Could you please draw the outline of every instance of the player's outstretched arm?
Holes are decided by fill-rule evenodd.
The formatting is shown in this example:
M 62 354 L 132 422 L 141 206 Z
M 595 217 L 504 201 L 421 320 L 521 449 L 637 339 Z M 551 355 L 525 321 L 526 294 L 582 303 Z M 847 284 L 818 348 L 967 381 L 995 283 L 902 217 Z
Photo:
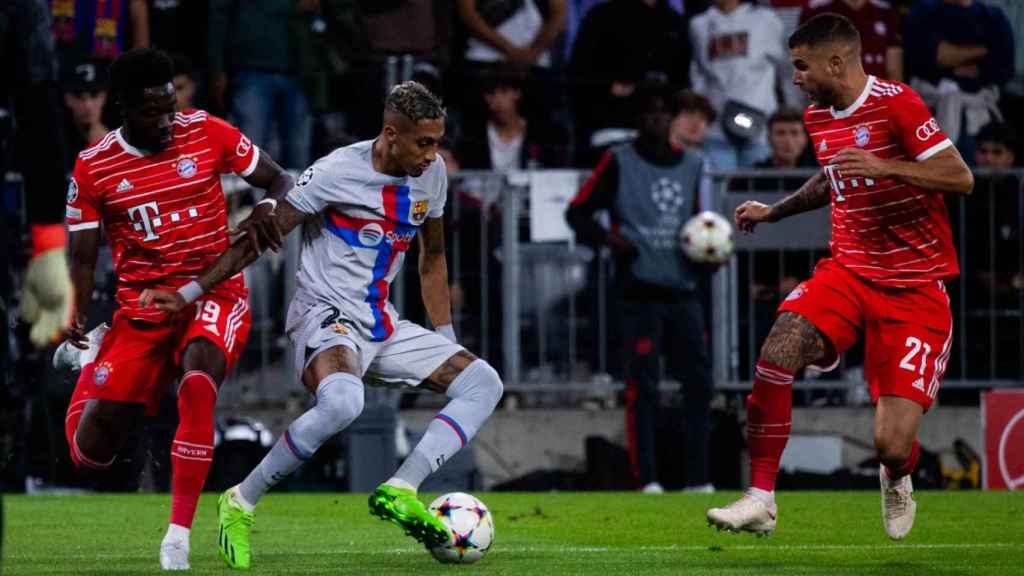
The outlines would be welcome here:
M 421 291 L 422 299 L 432 325 L 439 329 L 452 324 L 451 308 L 445 248 L 443 218 L 429 218 L 423 225 L 418 236 L 420 245 L 419 268 L 421 279 Z
M 974 183 L 973 175 L 954 146 L 950 146 L 922 161 L 886 160 L 859 148 L 847 148 L 842 150 L 830 162 L 836 165 L 843 177 L 892 178 L 923 189 L 943 193 L 951 193 L 968 195 L 972 192 Z
M 829 182 L 823 171 L 818 171 L 794 193 L 770 206 L 754 201 L 747 201 L 737 207 L 734 216 L 737 227 L 744 233 L 751 233 L 759 222 L 776 222 L 790 216 L 808 211 L 814 210 L 828 205 L 830 200 L 830 187 Z
M 282 233 L 273 223 L 272 215 L 278 204 L 294 186 L 294 179 L 285 171 L 266 152 L 261 152 L 257 166 L 253 172 L 244 179 L 250 186 L 267 190 L 265 197 L 257 203 L 249 217 L 229 232 L 234 239 L 242 237 L 243 234 L 251 239 L 257 251 L 261 252 L 267 247 L 276 252 L 282 246 Z
M 235 275 L 257 259 L 262 250 L 248 237 L 232 245 L 193 281 L 173 292 L 169 291 L 146 289 L 140 297 L 140 305 L 144 307 L 153 306 L 169 312 L 177 312 L 223 281 Z M 308 216 L 297 209 L 288 201 L 282 201 L 271 214 L 273 223 L 283 238 L 304 220 Z

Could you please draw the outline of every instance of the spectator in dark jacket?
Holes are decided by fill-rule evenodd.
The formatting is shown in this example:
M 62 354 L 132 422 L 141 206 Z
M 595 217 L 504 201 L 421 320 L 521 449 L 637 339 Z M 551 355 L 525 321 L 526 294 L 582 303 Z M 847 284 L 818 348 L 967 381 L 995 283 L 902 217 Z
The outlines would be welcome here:
M 591 8 L 581 23 L 573 48 L 569 69 L 572 102 L 576 119 L 576 159 L 579 166 L 593 166 L 603 148 L 610 143 L 626 139 L 617 135 L 633 125 L 635 114 L 630 105 L 630 97 L 638 82 L 653 74 L 677 87 L 689 86 L 690 45 L 684 19 L 663 0 L 610 0 Z
M 1002 10 L 979 0 L 923 0 L 914 7 L 907 20 L 914 24 L 907 27 L 905 34 L 909 77 L 916 77 L 936 85 L 945 78 L 956 82 L 964 92 L 973 93 L 986 86 L 1003 86 L 1014 75 L 1014 41 L 1010 25 Z
M 509 71 L 494 75 L 485 85 L 482 96 L 489 114 L 485 122 L 465 127 L 457 150 L 463 168 L 502 171 L 518 169 L 563 167 L 568 164 L 568 150 L 567 137 L 546 120 L 546 115 L 529 115 L 523 111 L 523 84 Z

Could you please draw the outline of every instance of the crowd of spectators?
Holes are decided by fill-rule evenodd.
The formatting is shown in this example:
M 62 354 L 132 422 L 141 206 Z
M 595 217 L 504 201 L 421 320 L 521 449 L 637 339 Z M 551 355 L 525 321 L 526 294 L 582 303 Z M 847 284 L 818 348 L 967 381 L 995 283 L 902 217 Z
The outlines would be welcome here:
M 792 72 L 785 40 L 796 25 L 817 14 L 836 11 L 850 18 L 862 33 L 864 67 L 869 73 L 910 84 L 919 91 L 969 160 L 973 160 L 977 133 L 990 122 L 1012 126 L 1020 119 L 1014 103 L 1024 98 L 1024 72 L 1014 36 L 1024 30 L 1024 8 L 1009 0 L 382 0 L 49 0 L 74 153 L 93 142 L 102 129 L 117 123 L 105 96 L 106 65 L 124 49 L 153 45 L 172 53 L 180 73 L 175 82 L 182 108 L 199 107 L 227 117 L 289 167 L 297 170 L 338 144 L 371 137 L 379 125 L 379 102 L 389 85 L 413 77 L 444 95 L 449 108 L 451 151 L 465 167 L 593 167 L 605 148 L 635 137 L 633 92 L 640 81 L 659 80 L 678 90 L 682 110 L 670 131 L 676 145 L 701 151 L 714 169 L 794 166 L 777 146 L 792 146 L 797 138 L 771 134 L 791 124 L 769 123 L 776 111 L 800 111 L 807 102 L 790 83 Z M 755 120 L 752 126 L 737 126 L 736 114 Z

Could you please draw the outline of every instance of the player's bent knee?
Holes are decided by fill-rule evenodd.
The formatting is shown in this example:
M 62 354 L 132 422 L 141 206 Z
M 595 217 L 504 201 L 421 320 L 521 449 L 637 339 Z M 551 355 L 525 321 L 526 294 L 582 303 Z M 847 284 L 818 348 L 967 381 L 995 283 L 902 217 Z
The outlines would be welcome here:
M 70 457 L 75 467 L 79 469 L 83 469 L 103 470 L 109 468 L 113 463 L 116 456 L 109 454 L 98 455 L 104 451 L 97 449 L 95 446 L 87 445 L 84 449 L 78 439 L 77 433 L 73 433 L 69 441 L 69 447 Z
M 487 377 L 481 378 L 481 388 L 480 392 L 492 407 L 497 405 L 503 395 L 504 387 L 500 376 L 494 368 L 484 360 L 478 360 L 474 363 L 482 363 L 481 371 Z
M 453 399 L 461 397 L 473 400 L 487 406 L 492 410 L 500 400 L 503 394 L 503 383 L 498 373 L 492 366 L 482 359 L 478 359 L 465 367 L 447 391 L 448 396 Z
M 888 435 L 876 434 L 874 440 L 876 450 L 876 454 L 879 460 L 887 466 L 894 468 L 901 466 L 909 458 L 912 451 L 913 444 L 913 440 L 906 442 Z
M 321 381 L 317 391 L 317 407 L 338 431 L 346 427 L 360 415 L 364 407 L 364 393 L 361 383 L 354 375 L 343 373 L 337 373 L 328 376 Z

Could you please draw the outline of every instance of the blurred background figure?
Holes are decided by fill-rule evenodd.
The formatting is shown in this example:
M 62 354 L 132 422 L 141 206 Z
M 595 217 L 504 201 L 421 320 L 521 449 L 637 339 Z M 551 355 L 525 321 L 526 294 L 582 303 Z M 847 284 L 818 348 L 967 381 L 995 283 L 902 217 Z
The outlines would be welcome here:
M 1014 40 L 1009 22 L 1001 9 L 981 0 L 923 0 L 913 6 L 907 20 L 914 23 L 905 32 L 909 83 L 935 113 L 936 120 L 966 158 L 972 157 L 973 137 L 981 127 L 993 119 L 1002 120 L 998 105 L 1001 90 L 1014 74 Z
M 69 138 L 65 162 L 65 167 L 67 174 L 73 169 L 76 156 L 81 151 L 97 143 L 109 130 L 103 120 L 103 111 L 107 100 L 106 69 L 101 63 L 86 61 L 73 66 L 65 67 L 62 71 L 65 107 L 68 111 L 69 128 L 66 132 Z
M 794 109 L 788 108 L 783 108 L 772 114 L 768 121 L 768 140 L 771 152 L 769 157 L 754 164 L 755 168 L 791 169 L 805 167 L 816 167 L 817 163 L 812 152 L 808 147 L 809 138 L 804 127 L 802 113 Z
M 658 78 L 680 88 L 689 86 L 690 44 L 684 19 L 663 0 L 609 0 L 590 9 L 580 23 L 568 69 L 571 98 L 575 119 L 575 165 L 589 169 L 596 164 L 604 149 L 613 144 L 627 141 L 635 135 L 633 128 L 636 113 L 631 107 L 631 96 L 638 83 L 646 78 Z
M 903 65 L 903 52 L 900 15 L 889 2 L 877 0 L 809 0 L 800 14 L 800 25 L 818 14 L 829 13 L 836 13 L 844 16 L 852 22 L 861 36 L 863 65 L 867 73 L 881 78 L 904 82 Z
M 171 55 L 174 68 L 174 74 L 173 81 L 176 97 L 176 111 L 180 112 L 196 108 L 194 101 L 196 90 L 196 80 L 194 70 L 191 62 L 183 53 L 175 53 Z
M 339 70 L 339 90 L 332 90 L 332 107 L 346 110 L 346 130 L 358 140 L 375 137 L 380 127 L 380 102 L 395 83 L 411 79 L 421 82 L 436 94 L 443 94 L 443 81 L 455 49 L 455 6 L 452 0 L 355 1 L 351 0 L 324 0 L 324 17 L 327 22 L 329 42 L 336 46 L 343 46 L 338 55 L 348 60 Z
M 59 59 L 62 63 L 67 60 L 74 61 L 84 58 L 112 61 L 121 53 L 133 48 L 150 46 L 150 30 L 149 13 L 146 0 L 128 0 L 111 2 L 102 0 L 50 0 L 53 32 Z
M 551 66 L 550 48 L 564 29 L 566 12 L 565 0 L 548 0 L 545 4 L 546 14 L 541 12 L 534 0 L 494 0 L 482 2 L 474 0 L 457 0 L 458 13 L 469 34 L 466 45 L 465 60 L 470 65 L 504 62 L 527 69 L 535 67 L 547 68 Z
M 708 125 L 714 122 L 716 118 L 715 111 L 706 97 L 690 90 L 681 90 L 676 95 L 676 106 L 678 110 L 670 125 L 669 136 L 672 145 L 687 151 L 697 151 L 702 149 Z
M 486 121 L 465 125 L 458 150 L 461 166 L 467 169 L 487 169 L 502 172 L 515 169 L 563 167 L 568 163 L 568 144 L 566 135 L 559 133 L 544 114 L 529 113 L 524 108 L 523 76 L 510 69 L 495 69 L 486 81 L 481 95 L 487 110 Z
M 30 434 L 24 425 L 31 403 L 45 394 L 37 382 L 46 362 L 36 350 L 50 347 L 70 321 L 72 293 L 65 252 L 64 207 L 62 199 L 66 192 L 64 140 L 57 63 L 49 8 L 45 0 L 10 0 L 0 5 L 0 44 L 3 48 L 0 71 L 5 81 L 0 84 L 0 176 L 5 192 L 0 211 L 0 234 L 5 249 L 0 250 L 0 304 L 5 317 L 0 336 L 0 423 L 0 496 L 23 479 L 29 459 Z M 9 201 L 16 195 L 7 195 L 6 175 L 16 169 L 21 172 L 24 205 Z M 0 564 L 3 557 L 3 504 L 0 500 Z M 20 286 L 20 294 L 16 299 L 13 287 Z M 14 306 L 19 299 L 21 304 L 16 314 Z
M 969 354 L 987 358 L 994 350 L 996 359 L 992 369 L 1001 376 L 1016 377 L 1021 371 L 1013 360 L 1018 357 L 1017 342 L 1002 335 L 1003 326 L 1011 326 L 1004 318 L 1015 318 L 1019 313 L 1021 298 L 1024 293 L 1024 274 L 1022 270 L 1021 237 L 1022 224 L 1021 203 L 1024 186 L 1020 175 L 1010 171 L 1018 166 L 1016 159 L 1017 136 L 1013 127 L 1006 124 L 993 122 L 981 128 L 976 137 L 973 160 L 976 167 L 982 169 L 975 177 L 975 193 L 971 200 L 962 206 L 950 207 L 954 215 L 963 210 L 966 230 L 960 233 L 969 235 L 969 240 L 964 245 L 962 258 L 966 262 L 964 278 L 968 287 L 966 303 L 970 311 L 966 324 Z M 997 330 L 991 330 L 989 322 L 1003 323 Z
M 635 91 L 638 136 L 635 141 L 608 149 L 569 207 L 565 215 L 580 241 L 593 246 L 609 246 L 616 255 L 618 304 L 623 335 L 623 363 L 626 386 L 626 436 L 635 478 L 643 492 L 660 495 L 664 490 L 658 474 L 656 436 L 663 368 L 667 368 L 683 386 L 685 429 L 685 487 L 698 491 L 709 491 L 708 453 L 710 409 L 713 386 L 704 311 L 699 289 L 705 268 L 690 261 L 682 252 L 678 238 L 679 229 L 699 210 L 698 194 L 704 167 L 702 156 L 669 145 L 669 126 L 676 113 L 674 93 L 666 83 L 643 83 Z M 614 227 L 606 229 L 593 216 L 601 210 L 607 210 Z
M 476 125 L 488 112 L 476 97 L 487 85 L 494 71 L 513 67 L 525 73 L 523 86 L 530 99 L 522 103 L 530 115 L 546 115 L 546 123 L 568 125 L 568 120 L 561 71 L 556 67 L 550 51 L 564 30 L 566 23 L 566 0 L 457 0 L 457 11 L 465 36 L 465 49 L 462 55 L 461 69 L 461 91 L 470 97 L 461 101 L 465 125 Z M 457 102 L 457 97 L 450 100 Z
M 719 121 L 710 126 L 705 144 L 705 152 L 712 167 L 722 170 L 748 168 L 769 155 L 765 129 L 767 117 L 776 110 L 783 98 L 780 80 L 789 68 L 789 56 L 784 44 L 783 24 L 772 10 L 737 0 L 714 0 L 713 5 L 690 21 L 689 28 L 693 52 L 691 75 L 694 90 L 707 96 L 718 114 Z
M 976 136 L 976 144 L 974 157 L 975 165 L 982 168 L 1009 169 L 1016 165 L 1016 137 L 1013 128 L 1006 124 L 994 122 L 983 127 Z
M 313 116 L 306 81 L 315 76 L 315 64 L 305 49 L 313 31 L 307 20 L 319 7 L 319 0 L 248 0 L 242 9 L 233 0 L 211 0 L 209 7 L 209 31 L 208 62 L 210 77 L 210 97 L 216 110 L 229 109 L 232 120 L 256 145 L 269 151 L 285 168 L 302 169 L 309 164 L 311 155 Z

